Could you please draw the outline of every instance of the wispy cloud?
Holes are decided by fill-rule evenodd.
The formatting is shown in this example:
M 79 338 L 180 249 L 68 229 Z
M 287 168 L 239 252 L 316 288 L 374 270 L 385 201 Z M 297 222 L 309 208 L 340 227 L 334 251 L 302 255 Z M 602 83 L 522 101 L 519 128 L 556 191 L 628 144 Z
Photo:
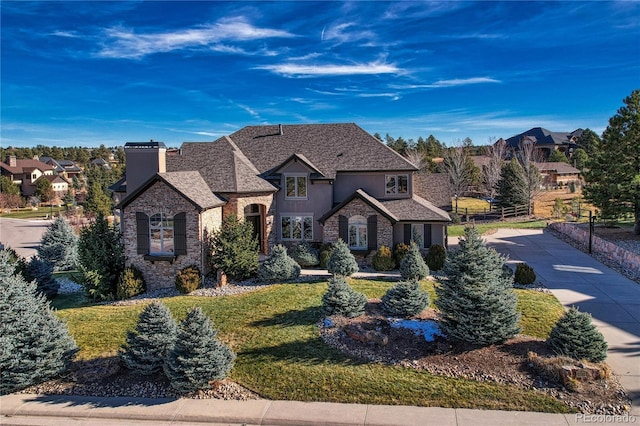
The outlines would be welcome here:
M 308 77 L 331 76 L 360 75 L 395 74 L 401 74 L 403 71 L 394 65 L 381 62 L 368 62 L 370 63 L 346 64 L 348 65 L 336 64 L 312 65 L 308 65 L 293 63 L 286 63 L 256 67 L 256 69 L 264 69 L 283 76 L 290 77 Z
M 244 53 L 242 49 L 226 45 L 225 42 L 239 42 L 273 38 L 291 38 L 296 36 L 284 30 L 256 27 L 242 17 L 222 19 L 215 23 L 199 27 L 166 32 L 150 33 L 138 33 L 131 29 L 120 27 L 113 27 L 105 30 L 105 37 L 102 50 L 98 51 L 98 56 L 112 58 L 138 59 L 151 54 L 168 52 L 178 50 L 207 48 L 228 53 Z
M 386 98 L 390 98 L 395 101 L 400 99 L 400 97 L 398 93 L 361 93 L 355 96 L 362 98 L 374 98 L 379 97 Z
M 363 29 L 358 29 L 358 24 L 352 22 L 342 23 L 324 28 L 321 34 L 321 41 L 330 41 L 340 43 L 348 43 L 363 40 L 371 40 L 376 37 L 375 33 L 369 30 Z
M 408 84 L 390 85 L 391 88 L 398 89 L 405 89 L 403 90 L 412 89 L 437 88 L 464 86 L 468 85 L 481 84 L 501 83 L 503 81 L 487 77 L 472 77 L 474 78 L 460 79 L 439 80 L 433 83 L 429 84 Z

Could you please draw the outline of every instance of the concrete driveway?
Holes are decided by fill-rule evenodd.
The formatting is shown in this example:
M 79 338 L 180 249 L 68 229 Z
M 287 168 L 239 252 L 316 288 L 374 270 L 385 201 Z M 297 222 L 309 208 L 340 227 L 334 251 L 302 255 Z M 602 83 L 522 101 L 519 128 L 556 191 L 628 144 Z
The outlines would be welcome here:
M 42 236 L 52 222 L 51 220 L 36 220 L 20 219 L 0 218 L 0 241 L 6 247 L 10 247 L 16 250 L 17 254 L 27 259 L 36 254 L 36 250 L 40 243 Z
M 589 312 L 593 317 L 593 322 L 603 334 L 608 344 L 608 356 L 606 362 L 610 365 L 633 400 L 632 414 L 640 416 L 640 285 L 555 237 L 547 231 L 537 230 L 499 229 L 495 234 L 483 236 L 488 245 L 509 256 L 510 262 L 523 261 L 533 267 L 539 281 L 549 288 L 565 307 L 577 306 L 582 312 Z

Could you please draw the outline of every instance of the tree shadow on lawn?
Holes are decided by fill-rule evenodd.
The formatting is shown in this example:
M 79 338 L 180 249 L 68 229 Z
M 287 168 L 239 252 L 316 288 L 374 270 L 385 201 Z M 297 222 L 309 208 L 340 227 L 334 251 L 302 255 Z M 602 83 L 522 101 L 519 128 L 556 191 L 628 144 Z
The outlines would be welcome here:
M 259 327 L 282 326 L 280 327 L 313 325 L 317 323 L 322 316 L 322 306 L 313 306 L 300 310 L 292 310 L 285 312 L 276 314 L 269 318 L 252 322 L 250 325 L 255 327 Z

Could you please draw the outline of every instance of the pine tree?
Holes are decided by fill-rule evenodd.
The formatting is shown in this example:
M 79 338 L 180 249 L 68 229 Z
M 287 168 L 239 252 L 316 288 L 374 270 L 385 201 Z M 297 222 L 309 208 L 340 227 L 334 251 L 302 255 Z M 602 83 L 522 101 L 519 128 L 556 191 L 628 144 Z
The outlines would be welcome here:
M 148 376 L 162 370 L 167 351 L 175 342 L 177 331 L 177 326 L 168 308 L 162 302 L 156 301 L 145 307 L 139 317 L 135 331 L 128 331 L 125 345 L 121 348 L 119 355 L 122 362 L 127 368 Z
M 10 393 L 55 377 L 67 369 L 78 350 L 64 323 L 58 318 L 43 295 L 37 293 L 35 282 L 27 283 L 22 276 L 16 273 L 7 251 L 1 251 L 0 256 L 0 311 L 2 315 L 0 322 L 0 394 Z
M 298 263 L 287 254 L 286 248 L 282 245 L 276 245 L 272 250 L 268 258 L 262 263 L 258 269 L 258 278 L 263 281 L 285 281 L 297 279 L 299 277 L 301 269 Z
M 343 240 L 339 239 L 334 246 L 334 249 L 327 263 L 327 268 L 328 272 L 334 275 L 349 276 L 359 271 L 359 268 L 354 256 L 350 251 L 347 245 Z
M 502 206 L 511 206 L 524 205 L 528 203 L 527 188 L 527 184 L 525 178 L 525 171 L 517 160 L 514 157 L 510 162 L 503 164 L 501 172 L 500 179 L 498 183 L 498 198 Z
M 328 291 L 323 295 L 322 302 L 322 309 L 324 314 L 328 316 L 333 315 L 341 315 L 351 318 L 360 316 L 364 313 L 367 300 L 364 295 L 353 290 L 342 276 L 334 276 L 329 281 Z
M 217 333 L 208 317 L 204 314 L 200 307 L 189 310 L 186 317 L 180 324 L 177 336 L 174 344 L 168 352 L 163 367 L 165 373 L 174 388 L 180 392 L 187 393 L 210 388 L 210 382 L 214 380 L 220 380 L 227 376 L 233 366 L 235 355 L 229 348 L 217 339 Z
M 501 342 L 516 335 L 520 330 L 518 326 L 520 315 L 516 310 L 517 296 L 512 287 L 511 280 L 502 274 L 502 268 L 506 259 L 494 250 L 485 246 L 475 227 L 466 227 L 464 237 L 459 240 L 459 249 L 451 252 L 445 262 L 444 273 L 446 277 L 436 289 L 437 295 L 436 305 L 441 312 L 443 320 L 442 327 L 446 334 L 453 339 L 479 345 L 486 345 Z
M 53 277 L 53 266 L 49 263 L 35 256 L 33 256 L 26 265 L 23 275 L 26 281 L 35 281 L 36 285 L 37 291 L 45 295 L 47 299 L 54 299 L 58 293 L 60 285 Z
M 104 191 L 101 184 L 97 181 L 93 181 L 89 187 L 86 199 L 84 203 L 84 208 L 86 212 L 99 216 L 108 216 L 112 214 L 112 207 L 113 205 L 112 201 Z
M 409 250 L 400 263 L 400 268 L 399 268 L 401 275 L 404 280 L 421 280 L 425 278 L 429 275 L 429 269 L 422 257 L 418 247 L 414 242 L 411 242 Z
M 420 313 L 429 305 L 429 295 L 420 289 L 419 281 L 414 280 L 402 281 L 395 284 L 392 288 L 388 290 L 382 298 L 381 307 L 389 315 L 401 317 L 410 317 Z
M 231 279 L 241 280 L 249 278 L 255 275 L 259 266 L 258 245 L 257 239 L 253 233 L 253 228 L 250 222 L 238 220 L 234 214 L 229 214 L 223 221 L 219 230 L 213 233 L 209 239 L 209 262 L 213 270 L 223 270 Z
M 560 318 L 553 328 L 546 343 L 558 354 L 568 356 L 578 360 L 585 359 L 592 362 L 598 362 L 602 361 L 606 358 L 607 344 L 602 334 L 593 326 L 590 314 L 580 312 L 577 308 L 572 307 Z
M 58 217 L 51 225 L 43 235 L 40 242 L 40 245 L 37 250 L 39 258 L 53 265 L 55 270 L 69 270 L 75 268 L 77 259 L 77 249 L 78 239 L 68 222 L 63 217 Z

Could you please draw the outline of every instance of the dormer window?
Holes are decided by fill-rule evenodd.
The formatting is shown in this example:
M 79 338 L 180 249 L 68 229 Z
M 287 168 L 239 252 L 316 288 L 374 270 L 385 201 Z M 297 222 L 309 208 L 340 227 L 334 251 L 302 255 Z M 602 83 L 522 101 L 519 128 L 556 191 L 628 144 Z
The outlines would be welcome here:
M 405 175 L 386 175 L 385 179 L 386 187 L 386 195 L 408 194 L 408 175 L 404 174 Z
M 285 199 L 307 199 L 307 174 L 285 174 Z

